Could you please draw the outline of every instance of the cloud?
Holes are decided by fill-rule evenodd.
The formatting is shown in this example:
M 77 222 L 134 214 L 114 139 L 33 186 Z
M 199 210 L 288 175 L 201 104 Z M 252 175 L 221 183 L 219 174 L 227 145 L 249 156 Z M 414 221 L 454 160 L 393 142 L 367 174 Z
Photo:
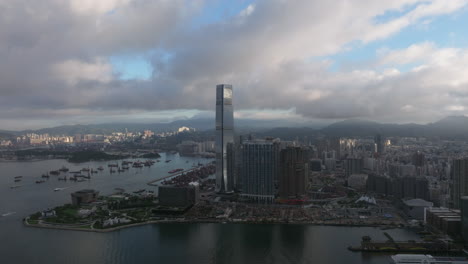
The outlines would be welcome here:
M 237 14 L 200 27 L 191 27 L 194 17 L 203 15 L 203 6 L 211 1 L 165 0 L 146 1 L 142 0 L 64 1 L 54 0 L 34 1 L 20 0 L 12 1 L 0 0 L 0 114 L 3 126 L 15 126 L 15 119 L 37 119 L 38 115 L 51 116 L 57 120 L 104 120 L 106 116 L 149 113 L 156 111 L 179 111 L 183 109 L 194 109 L 205 112 L 214 110 L 214 92 L 216 83 L 232 83 L 234 87 L 234 103 L 237 110 L 261 112 L 249 115 L 259 118 L 282 116 L 286 118 L 341 118 L 359 117 L 397 121 L 433 121 L 434 117 L 453 112 L 449 106 L 462 106 L 458 112 L 464 112 L 468 105 L 465 97 L 457 96 L 466 90 L 468 57 L 466 49 L 439 47 L 430 40 L 397 50 L 380 50 L 372 67 L 363 65 L 348 71 L 330 71 L 330 61 L 322 58 L 361 45 L 390 38 L 412 25 L 423 24 L 435 17 L 454 13 L 466 6 L 467 1 L 413 0 L 383 1 L 308 1 L 260 0 L 248 5 Z M 150 80 L 120 80 L 108 57 L 132 54 L 143 56 L 152 64 L 154 71 Z M 399 14 L 380 22 L 375 19 L 390 12 Z M 400 65 L 415 64 L 410 71 L 400 71 Z

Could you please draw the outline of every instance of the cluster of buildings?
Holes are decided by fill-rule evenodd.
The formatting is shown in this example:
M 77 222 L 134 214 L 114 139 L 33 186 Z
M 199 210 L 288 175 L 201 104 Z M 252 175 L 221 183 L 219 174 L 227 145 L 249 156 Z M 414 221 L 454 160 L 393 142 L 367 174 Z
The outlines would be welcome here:
M 126 128 L 124 132 L 113 132 L 109 134 L 85 134 L 63 135 L 51 135 L 47 133 L 42 134 L 30 133 L 18 136 L 14 139 L 6 139 L 0 140 L 0 147 L 14 147 L 37 146 L 60 145 L 87 143 L 94 143 L 109 144 L 119 142 L 123 142 L 132 141 L 136 139 L 141 139 L 145 140 L 155 137 L 163 138 L 176 135 L 180 133 L 196 131 L 195 129 L 183 126 L 172 131 L 157 133 L 150 130 L 145 130 L 141 132 L 129 132 Z M 207 143 L 206 145 L 202 145 L 196 152 L 213 152 L 214 147 Z M 210 144 L 214 146 L 214 141 Z
M 215 140 L 216 162 L 216 192 L 223 194 L 230 194 L 237 191 L 242 200 L 271 204 L 278 195 L 284 198 L 299 198 L 304 195 L 307 190 L 310 153 L 309 149 L 295 146 L 295 142 L 286 142 L 271 138 L 263 139 L 254 139 L 250 137 L 245 139 L 241 136 L 237 142 L 234 141 L 234 122 L 232 102 L 232 85 L 221 84 L 216 87 L 216 131 Z

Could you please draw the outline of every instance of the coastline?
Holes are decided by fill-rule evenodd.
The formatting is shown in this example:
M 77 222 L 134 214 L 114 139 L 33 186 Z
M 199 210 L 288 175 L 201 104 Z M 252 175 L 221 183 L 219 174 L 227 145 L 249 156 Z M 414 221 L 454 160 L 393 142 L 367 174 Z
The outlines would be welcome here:
M 332 226 L 355 227 L 380 227 L 392 229 L 395 228 L 404 228 L 408 226 L 397 225 L 393 224 L 366 224 L 358 223 L 360 224 L 340 223 L 328 223 L 324 222 L 320 223 L 314 222 L 294 222 L 268 221 L 223 221 L 219 220 L 209 219 L 175 220 L 177 219 L 169 220 L 154 220 L 126 225 L 119 226 L 103 229 L 81 228 L 62 225 L 33 224 L 28 223 L 26 217 L 23 221 L 23 224 L 28 227 L 51 229 L 74 231 L 94 232 L 101 233 L 106 233 L 116 231 L 123 229 L 146 225 L 156 224 L 177 223 L 192 223 L 196 224 L 203 223 L 226 224 L 271 224 L 294 225 L 302 225 L 325 226 Z

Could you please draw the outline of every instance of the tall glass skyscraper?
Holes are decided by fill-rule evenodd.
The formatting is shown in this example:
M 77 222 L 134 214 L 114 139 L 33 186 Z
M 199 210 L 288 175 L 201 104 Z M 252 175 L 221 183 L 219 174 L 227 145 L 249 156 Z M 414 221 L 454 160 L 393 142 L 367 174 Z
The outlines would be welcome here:
M 224 84 L 216 85 L 216 147 L 215 145 L 216 153 L 216 191 L 222 193 L 228 193 L 233 191 L 234 184 L 233 173 L 228 168 L 228 144 L 234 144 L 233 132 L 234 124 L 232 100 L 232 85 Z

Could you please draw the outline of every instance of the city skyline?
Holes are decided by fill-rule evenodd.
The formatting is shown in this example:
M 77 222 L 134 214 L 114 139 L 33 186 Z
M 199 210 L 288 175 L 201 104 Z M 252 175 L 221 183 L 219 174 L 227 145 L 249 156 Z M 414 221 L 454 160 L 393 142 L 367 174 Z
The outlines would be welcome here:
M 196 117 L 214 116 L 214 111 L 209 107 L 215 96 L 208 92 L 214 83 L 227 82 L 236 86 L 236 117 L 258 120 L 287 120 L 327 122 L 355 118 L 401 123 L 413 122 L 422 123 L 432 122 L 450 115 L 467 115 L 466 91 L 467 39 L 463 26 L 467 23 L 467 1 L 409 0 L 386 2 L 361 2 L 351 5 L 343 1 L 297 1 L 293 3 L 284 1 L 161 1 L 122 0 L 60 2 L 48 0 L 40 3 L 17 1 L 2 2 L 0 53 L 4 59 L 0 63 L 0 120 L 3 129 L 23 129 L 72 124 L 82 124 L 124 121 L 135 122 L 142 121 L 157 122 Z

